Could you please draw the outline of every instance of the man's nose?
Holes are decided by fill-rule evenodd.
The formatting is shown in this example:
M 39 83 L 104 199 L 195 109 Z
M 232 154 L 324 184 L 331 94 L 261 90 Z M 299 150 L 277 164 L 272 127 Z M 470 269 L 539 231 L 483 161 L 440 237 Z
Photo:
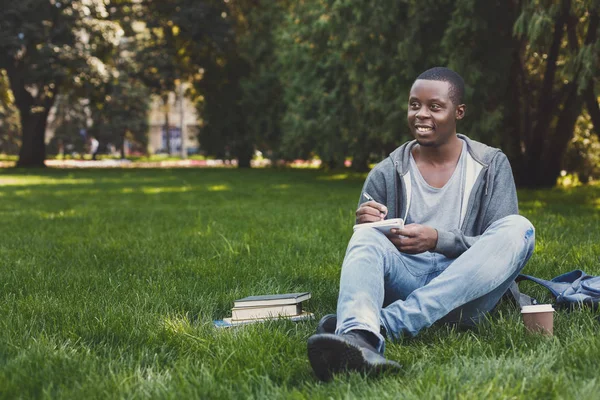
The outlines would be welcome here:
M 416 118 L 419 119 L 425 119 L 430 117 L 430 114 L 427 108 L 425 107 L 421 107 L 418 111 L 416 115 Z

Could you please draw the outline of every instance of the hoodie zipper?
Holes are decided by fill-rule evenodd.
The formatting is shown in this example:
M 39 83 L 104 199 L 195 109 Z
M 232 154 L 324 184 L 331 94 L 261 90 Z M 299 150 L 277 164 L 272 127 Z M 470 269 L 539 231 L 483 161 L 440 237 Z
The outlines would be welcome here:
M 399 175 L 398 168 L 398 161 L 394 161 L 395 169 L 394 173 L 395 181 L 395 197 L 396 201 L 395 208 L 396 218 L 399 218 L 400 214 L 399 205 L 399 199 L 400 195 L 398 189 L 398 173 Z

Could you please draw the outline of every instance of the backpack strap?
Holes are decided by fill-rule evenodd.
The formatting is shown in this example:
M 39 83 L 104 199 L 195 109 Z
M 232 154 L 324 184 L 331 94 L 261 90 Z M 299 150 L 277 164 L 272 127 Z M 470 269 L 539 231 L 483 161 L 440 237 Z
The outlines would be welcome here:
M 536 305 L 538 300 L 520 292 L 517 281 L 513 281 L 510 286 L 505 296 L 506 296 L 515 304 L 521 307 L 528 305 Z
M 516 279 L 517 282 L 524 280 L 529 280 L 537 283 L 549 290 L 556 299 L 566 290 L 572 287 L 573 283 L 577 283 L 584 277 L 588 275 L 580 270 L 574 270 L 556 277 L 549 281 L 532 276 L 520 274 Z

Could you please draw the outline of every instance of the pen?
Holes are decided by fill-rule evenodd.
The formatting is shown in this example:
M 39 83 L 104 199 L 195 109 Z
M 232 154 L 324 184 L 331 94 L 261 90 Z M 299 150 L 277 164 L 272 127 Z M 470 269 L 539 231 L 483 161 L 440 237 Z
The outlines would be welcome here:
M 371 201 L 375 201 L 367 192 L 363 192 L 363 196 L 368 200 Z M 380 210 L 382 217 L 384 217 L 387 213 L 387 208 L 384 206 L 383 206 L 385 210 Z

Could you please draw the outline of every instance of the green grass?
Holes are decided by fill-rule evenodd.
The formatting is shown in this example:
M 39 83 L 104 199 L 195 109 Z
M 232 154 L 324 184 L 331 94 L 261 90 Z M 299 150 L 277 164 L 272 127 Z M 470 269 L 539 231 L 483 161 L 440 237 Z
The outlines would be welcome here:
M 416 338 L 388 344 L 386 355 L 406 366 L 403 375 L 369 380 L 358 374 L 340 376 L 327 385 L 315 380 L 306 357 L 306 342 L 317 322 L 274 322 L 227 330 L 214 330 L 211 320 L 227 316 L 234 300 L 245 295 L 306 290 L 314 294 L 308 306 L 318 317 L 335 309 L 339 271 L 352 224 L 355 206 L 364 176 L 301 170 L 234 170 L 186 169 L 182 170 L 94 170 L 0 171 L 0 396 L 4 398 L 352 398 L 595 398 L 599 392 L 600 326 L 593 312 L 557 313 L 554 338 L 525 335 L 517 311 L 509 305 L 475 331 L 457 331 L 444 326 L 431 327 Z M 521 210 L 537 227 L 537 249 L 525 272 L 548 278 L 578 267 L 600 276 L 600 186 L 569 190 L 520 191 Z M 531 284 L 522 284 L 522 290 L 549 301 L 547 293 Z

